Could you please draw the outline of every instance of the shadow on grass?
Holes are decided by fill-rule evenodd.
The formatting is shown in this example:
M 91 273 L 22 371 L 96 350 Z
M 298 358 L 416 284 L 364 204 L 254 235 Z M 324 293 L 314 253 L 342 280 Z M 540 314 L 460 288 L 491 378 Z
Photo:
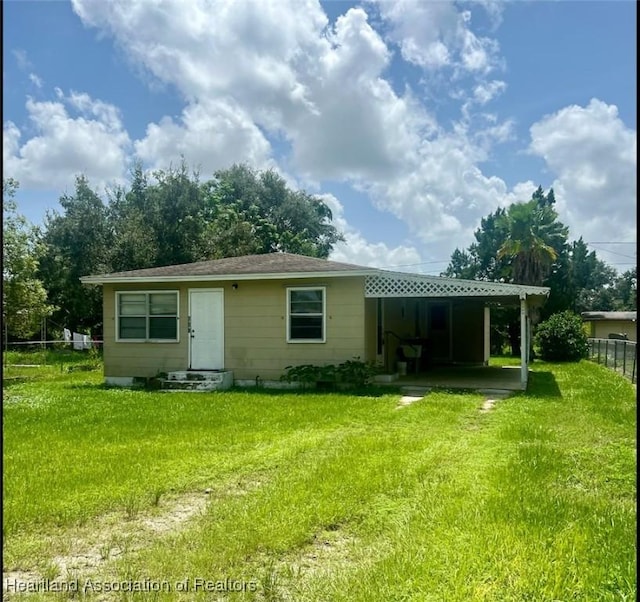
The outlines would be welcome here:
M 538 371 L 534 372 L 530 372 L 527 391 L 522 393 L 522 395 L 532 398 L 562 398 L 562 393 L 552 372 L 548 371 Z
M 13 376 L 11 377 L 3 377 L 2 382 L 2 388 L 8 388 L 12 386 L 32 381 L 35 380 L 31 377 L 23 376 Z
M 100 391 L 103 390 L 132 390 L 144 392 L 144 388 L 125 388 L 107 384 L 103 382 L 101 383 L 79 383 L 69 384 L 69 389 L 90 390 Z
M 300 389 L 268 387 L 233 387 L 231 390 L 253 395 L 268 396 L 292 395 L 304 397 L 305 396 L 313 396 L 329 394 L 336 395 L 370 397 L 382 397 L 391 393 L 396 393 L 395 389 L 388 387 L 381 387 L 371 386 L 348 388 L 343 389 L 335 387 L 328 387 Z
M 303 397 L 307 396 L 328 395 L 335 395 L 365 397 L 381 397 L 397 392 L 389 387 L 364 387 L 342 390 L 334 388 L 302 389 L 251 387 L 234 387 L 230 389 L 217 391 L 175 391 L 171 392 L 192 393 L 198 395 L 214 395 L 227 393 L 240 392 L 244 394 L 259 396 L 277 397 L 282 395 Z M 158 388 L 141 386 L 125 387 L 103 383 L 76 383 L 68 385 L 70 389 L 102 391 L 134 391 L 140 394 L 146 394 L 169 393 Z

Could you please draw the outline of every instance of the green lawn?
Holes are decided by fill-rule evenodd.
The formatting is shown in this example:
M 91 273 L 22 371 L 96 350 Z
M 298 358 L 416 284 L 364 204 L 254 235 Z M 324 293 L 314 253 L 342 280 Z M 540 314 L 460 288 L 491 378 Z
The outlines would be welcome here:
M 535 362 L 528 392 L 499 401 L 491 411 L 481 412 L 484 396 L 467 393 L 436 392 L 411 405 L 397 410 L 398 394 L 288 393 L 234 391 L 210 394 L 164 393 L 104 388 L 100 372 L 69 371 L 47 365 L 46 379 L 24 377 L 7 380 L 4 390 L 4 570 L 51 578 L 109 580 L 162 585 L 169 593 L 117 593 L 114 600 L 197 599 L 327 601 L 619 601 L 636 599 L 636 389 L 622 377 L 590 362 L 563 365 Z M 84 550 L 98 550 L 100 558 L 84 569 L 69 568 L 69 558 Z M 244 593 L 206 593 L 198 579 L 209 580 L 213 589 L 244 583 Z M 29 600 L 53 598 L 53 594 L 34 595 Z M 176 591 L 189 578 L 187 594 Z M 16 367 L 5 373 L 16 377 Z

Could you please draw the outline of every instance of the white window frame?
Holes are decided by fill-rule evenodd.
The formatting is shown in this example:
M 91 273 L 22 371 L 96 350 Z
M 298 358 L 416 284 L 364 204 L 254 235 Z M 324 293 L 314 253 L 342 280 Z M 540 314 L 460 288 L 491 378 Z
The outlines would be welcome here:
M 287 343 L 297 344 L 300 343 L 306 344 L 311 343 L 319 344 L 326 343 L 326 336 L 327 324 L 326 315 L 327 299 L 325 286 L 303 286 L 299 287 L 287 287 L 286 302 L 286 339 Z M 322 320 L 322 337 L 318 339 L 291 339 L 291 319 L 292 315 L 306 315 L 310 317 L 316 317 L 321 316 Z M 310 314 L 291 314 L 291 293 L 298 291 L 321 291 L 322 295 L 322 312 Z
M 180 290 L 160 290 L 152 289 L 150 290 L 124 290 L 115 292 L 115 314 L 116 318 L 115 329 L 115 340 L 119 343 L 167 343 L 171 344 L 180 342 Z M 149 295 L 154 294 L 174 294 L 176 297 L 176 339 L 128 338 L 120 338 L 120 296 L 130 294 L 142 294 L 146 295 L 146 332 L 149 333 L 149 320 L 150 316 L 149 309 Z M 158 318 L 164 316 L 154 316 Z

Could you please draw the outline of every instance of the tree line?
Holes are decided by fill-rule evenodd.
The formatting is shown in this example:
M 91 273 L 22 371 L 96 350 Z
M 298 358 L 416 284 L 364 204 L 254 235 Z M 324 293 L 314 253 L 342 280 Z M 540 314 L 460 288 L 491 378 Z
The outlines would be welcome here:
M 62 195 L 59 200 L 62 211 L 48 211 L 41 229 L 32 227 L 17 213 L 14 197 L 19 184 L 13 180 L 3 180 L 3 231 L 5 236 L 3 274 L 3 316 L 10 336 L 25 338 L 37 332 L 44 315 L 59 331 L 63 328 L 100 335 L 102 327 L 102 292 L 100 287 L 82 285 L 81 276 L 193 262 L 227 257 L 280 251 L 326 258 L 336 243 L 344 238 L 332 223 L 332 211 L 323 201 L 304 191 L 291 189 L 283 178 L 272 170 L 258 172 L 245 165 L 234 165 L 229 169 L 217 171 L 211 179 L 204 181 L 182 161 L 179 167 L 147 174 L 139 164 L 134 167 L 128 185 L 107 189 L 105 202 L 82 174 L 76 178 L 73 193 Z
M 333 224 L 331 210 L 323 201 L 305 191 L 291 189 L 283 178 L 272 170 L 257 171 L 242 163 L 214 173 L 212 178 L 203 180 L 183 162 L 177 167 L 148 173 L 138 164 L 132 169 L 128 184 L 107 189 L 104 201 L 84 175 L 77 176 L 73 192 L 59 197 L 61 211 L 48 211 L 42 227 L 33 227 L 17 211 L 15 196 L 19 183 L 11 179 L 3 180 L 3 316 L 7 336 L 25 339 L 38 334 L 43 316 L 60 335 L 63 327 L 100 336 L 102 332 L 102 288 L 82 285 L 79 278 L 86 275 L 131 270 L 242 255 L 283 251 L 327 259 L 335 244 L 345 239 Z M 568 242 L 568 229 L 558 220 L 553 189 L 545 194 L 540 186 L 530 201 L 499 209 L 484 218 L 475 233 L 475 241 L 465 250 L 456 249 L 443 276 L 550 286 L 550 298 L 542 310 L 542 317 L 568 309 L 574 311 L 636 309 L 636 269 L 620 274 L 597 258 L 583 240 Z M 516 320 L 508 309 L 494 308 L 493 339 L 508 338 L 510 324 Z
M 549 298 L 535 318 L 540 322 L 554 314 L 568 310 L 576 314 L 586 311 L 632 311 L 636 309 L 637 272 L 635 267 L 621 274 L 598 258 L 596 252 L 591 250 L 581 237 L 576 241 L 569 241 L 568 228 L 559 221 L 552 187 L 546 194 L 540 186 L 528 202 L 512 204 L 505 208 L 500 208 L 481 220 L 480 226 L 474 233 L 474 242 L 466 249 L 455 249 L 443 276 L 550 287 Z M 519 309 L 495 307 L 492 313 L 492 345 L 497 353 L 509 341 L 513 354 L 519 354 Z

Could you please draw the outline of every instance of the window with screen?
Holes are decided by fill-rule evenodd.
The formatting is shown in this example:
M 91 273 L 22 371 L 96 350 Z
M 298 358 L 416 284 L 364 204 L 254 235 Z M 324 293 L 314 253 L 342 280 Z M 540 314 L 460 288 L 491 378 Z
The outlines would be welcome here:
M 326 338 L 325 327 L 325 287 L 302 287 L 287 289 L 287 342 L 325 342 Z
M 117 341 L 178 341 L 178 291 L 166 292 L 117 292 Z

